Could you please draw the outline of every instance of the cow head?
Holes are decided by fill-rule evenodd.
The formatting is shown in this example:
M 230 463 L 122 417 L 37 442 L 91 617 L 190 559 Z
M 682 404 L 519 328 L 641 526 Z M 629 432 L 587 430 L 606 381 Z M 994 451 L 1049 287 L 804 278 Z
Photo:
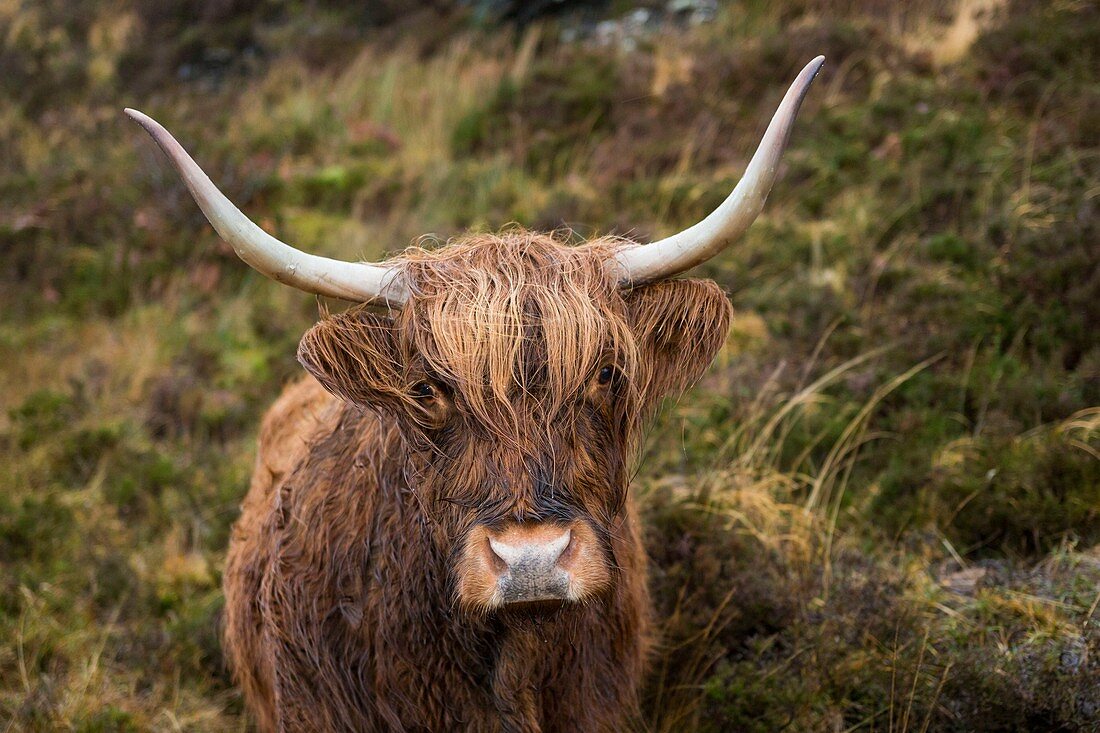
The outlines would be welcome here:
M 670 278 L 714 256 L 747 229 L 764 204 L 802 99 L 823 61 L 819 56 L 803 70 L 784 98 L 745 174 L 729 198 L 706 219 L 679 234 L 645 246 L 607 237 L 572 248 L 548 236 L 521 231 L 463 237 L 433 252 L 414 248 L 381 265 L 340 262 L 303 253 L 265 234 L 222 195 L 167 131 L 142 113 L 127 110 L 166 151 L 213 226 L 246 262 L 270 277 L 307 291 L 362 303 L 311 328 L 300 343 L 298 359 L 330 392 L 398 427 L 404 439 L 410 502 L 418 502 L 440 555 L 446 558 L 458 605 L 470 612 L 583 602 L 598 597 L 616 583 L 618 539 L 625 531 L 628 477 L 644 418 L 663 395 L 686 387 L 703 372 L 726 337 L 731 307 L 713 282 Z
M 497 236 L 472 236 L 434 252 L 408 252 L 395 262 L 411 292 L 403 308 L 390 316 L 360 306 L 320 322 L 303 337 L 298 358 L 333 394 L 382 414 L 400 426 L 410 453 L 411 485 L 431 518 L 439 541 L 451 558 L 459 601 L 470 610 L 557 600 L 581 601 L 607 587 L 615 565 L 612 538 L 623 530 L 627 474 L 642 415 L 666 392 L 685 386 L 706 367 L 726 336 L 730 308 L 726 296 L 710 281 L 666 280 L 624 291 L 604 263 L 618 242 L 598 241 L 572 248 L 544 235 L 515 232 Z

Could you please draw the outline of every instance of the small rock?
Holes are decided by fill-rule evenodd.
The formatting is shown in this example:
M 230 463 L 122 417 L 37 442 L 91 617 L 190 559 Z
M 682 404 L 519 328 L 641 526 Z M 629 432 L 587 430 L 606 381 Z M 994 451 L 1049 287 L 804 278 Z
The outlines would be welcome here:
M 958 595 L 973 596 L 978 584 L 986 575 L 988 569 L 981 567 L 970 567 L 950 574 L 940 579 L 940 585 L 947 590 Z

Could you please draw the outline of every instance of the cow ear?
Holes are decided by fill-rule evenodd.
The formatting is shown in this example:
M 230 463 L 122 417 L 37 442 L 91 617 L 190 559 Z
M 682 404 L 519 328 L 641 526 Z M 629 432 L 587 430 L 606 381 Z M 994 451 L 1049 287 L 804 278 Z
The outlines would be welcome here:
M 651 402 L 671 392 L 678 393 L 690 386 L 703 374 L 727 338 L 732 311 L 727 296 L 717 284 L 708 280 L 665 280 L 640 287 L 623 294 L 640 357 L 639 374 L 641 395 L 646 402 Z
M 328 316 L 307 331 L 300 342 L 297 353 L 298 361 L 333 395 L 361 406 L 374 406 L 400 396 L 402 367 L 398 354 L 393 321 L 389 317 L 370 312 L 363 307 L 354 307 L 340 314 Z

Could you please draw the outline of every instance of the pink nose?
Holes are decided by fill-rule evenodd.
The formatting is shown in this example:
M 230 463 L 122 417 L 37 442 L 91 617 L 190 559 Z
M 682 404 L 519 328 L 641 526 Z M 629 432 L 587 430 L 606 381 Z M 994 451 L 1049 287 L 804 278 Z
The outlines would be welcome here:
M 457 568 L 459 600 L 468 606 L 490 609 L 516 604 L 545 601 L 578 601 L 605 586 L 609 578 L 606 560 L 592 529 L 584 521 L 574 521 L 568 525 L 545 523 L 511 524 L 498 531 L 479 526 L 469 534 Z
M 491 552 L 504 565 L 496 581 L 504 604 L 529 601 L 568 599 L 570 573 L 558 563 L 571 541 L 571 530 L 549 526 L 545 532 L 511 532 L 498 538 L 490 535 L 488 539 Z

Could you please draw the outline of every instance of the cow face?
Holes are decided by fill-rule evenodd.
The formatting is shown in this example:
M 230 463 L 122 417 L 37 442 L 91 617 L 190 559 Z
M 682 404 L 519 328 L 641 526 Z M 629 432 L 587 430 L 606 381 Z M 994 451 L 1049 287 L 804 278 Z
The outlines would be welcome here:
M 572 248 L 543 235 L 515 231 L 502 236 L 474 236 L 434 252 L 413 251 L 396 261 L 413 295 L 393 317 L 357 307 L 319 323 L 303 337 L 298 359 L 328 390 L 398 426 L 408 450 L 410 497 L 426 514 L 441 556 L 447 557 L 457 602 L 470 613 L 586 602 L 611 588 L 616 582 L 615 536 L 622 530 L 630 469 L 643 419 L 664 394 L 684 388 L 706 368 L 727 334 L 730 308 L 720 288 L 708 281 L 668 280 L 631 290 L 622 289 L 604 265 L 610 248 L 622 242 L 598 241 Z

